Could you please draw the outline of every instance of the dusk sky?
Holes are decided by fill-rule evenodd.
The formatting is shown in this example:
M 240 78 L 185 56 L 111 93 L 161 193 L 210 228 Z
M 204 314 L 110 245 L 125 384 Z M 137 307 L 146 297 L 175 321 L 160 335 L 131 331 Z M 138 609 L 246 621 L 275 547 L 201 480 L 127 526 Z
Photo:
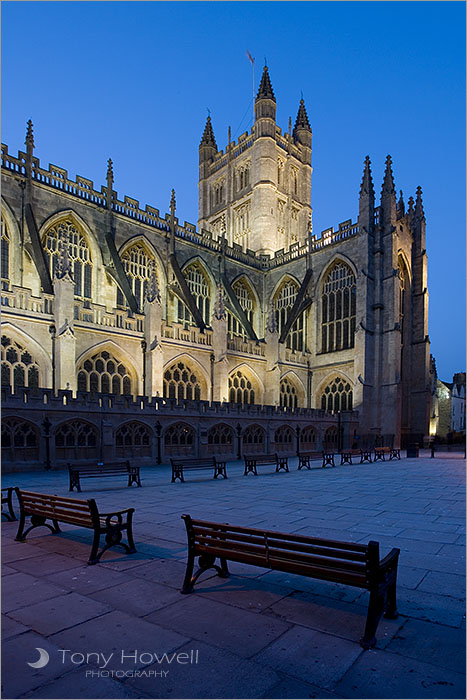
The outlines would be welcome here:
M 78 174 L 93 180 L 97 190 L 104 184 L 108 157 L 114 161 L 115 186 L 120 200 L 127 196 L 168 212 L 171 188 L 176 190 L 178 219 L 198 223 L 198 147 L 209 108 L 218 147 L 224 149 L 230 124 L 234 140 L 252 125 L 252 67 L 245 51 L 254 56 L 256 89 L 266 59 L 277 102 L 277 124 L 287 132 L 289 115 L 294 123 L 302 93 L 313 131 L 312 178 L 313 229 L 316 234 L 347 219 L 356 220 L 364 157 L 370 155 L 378 199 L 387 153 L 392 155 L 396 191 L 403 190 L 405 203 L 421 184 L 426 217 L 431 350 L 441 379 L 451 382 L 453 372 L 465 370 L 465 2 L 111 2 L 2 2 L 2 141 L 13 155 L 23 149 L 27 119 L 34 121 L 35 153 L 44 168 L 50 163 L 66 168 L 71 179 Z

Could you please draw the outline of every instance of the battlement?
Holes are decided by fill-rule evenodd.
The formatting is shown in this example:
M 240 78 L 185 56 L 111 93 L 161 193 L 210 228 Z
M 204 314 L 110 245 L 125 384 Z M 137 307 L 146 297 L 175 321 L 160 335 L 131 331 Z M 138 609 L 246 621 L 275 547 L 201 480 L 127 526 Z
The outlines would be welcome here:
M 358 234 L 358 225 L 350 220 L 340 223 L 337 232 L 332 228 L 324 230 L 319 238 L 311 235 L 309 243 L 293 243 L 288 250 L 281 249 L 275 252 L 273 256 L 257 253 L 248 249 L 244 252 L 241 246 L 235 243 L 231 247 L 217 238 L 208 230 L 197 231 L 194 224 L 185 221 L 183 225 L 174 216 L 174 234 L 178 238 L 218 253 L 223 250 L 227 257 L 254 268 L 265 270 L 272 269 L 314 252 Z M 49 163 L 48 169 L 42 168 L 38 157 L 32 157 L 32 180 L 38 184 L 65 193 L 102 209 L 107 209 L 107 188 L 102 185 L 99 192 L 95 187 L 93 181 L 78 175 L 74 181 L 70 178 L 66 169 Z M 164 233 L 170 232 L 170 214 L 161 215 L 159 209 L 148 205 L 142 210 L 138 200 L 125 195 L 123 201 L 118 199 L 117 191 L 113 190 L 112 195 L 111 209 L 114 213 Z M 20 150 L 17 157 L 9 154 L 7 145 L 1 144 L 1 166 L 4 172 L 26 179 L 26 153 Z M 238 143 L 232 142 L 230 146 L 233 158 L 254 143 L 252 133 L 245 132 L 238 138 Z M 217 155 L 220 167 L 227 162 L 227 157 L 221 150 Z M 279 134 L 282 147 L 287 148 L 288 141 Z

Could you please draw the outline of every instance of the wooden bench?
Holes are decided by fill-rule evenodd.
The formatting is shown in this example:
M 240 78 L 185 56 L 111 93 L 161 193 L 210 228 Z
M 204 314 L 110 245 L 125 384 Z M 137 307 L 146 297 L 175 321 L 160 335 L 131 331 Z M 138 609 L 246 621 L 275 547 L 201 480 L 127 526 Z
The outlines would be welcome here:
M 385 461 L 385 455 L 389 455 L 389 460 L 396 459 L 400 459 L 400 448 L 380 447 L 374 447 L 374 459 L 375 463 L 377 460 Z
M 257 466 L 275 465 L 275 471 L 278 472 L 282 469 L 287 472 L 289 471 L 288 466 L 288 457 L 283 457 L 276 454 L 270 455 L 254 455 L 244 456 L 245 466 L 244 475 L 248 475 L 250 472 L 257 476 Z
M 225 461 L 217 461 L 215 457 L 209 457 L 196 459 L 192 458 L 182 458 L 171 459 L 172 471 L 172 484 L 178 478 L 182 482 L 184 482 L 184 471 L 203 470 L 209 469 L 213 470 L 213 478 L 220 476 L 227 478 Z
M 124 475 L 128 477 L 128 487 L 135 483 L 141 488 L 140 473 L 140 466 L 131 466 L 129 460 L 124 461 L 93 464 L 85 463 L 68 463 L 69 477 L 69 491 L 73 491 L 74 488 L 81 492 L 80 478 L 97 478 L 102 477 Z
M 324 451 L 318 451 L 303 453 L 298 454 L 298 470 L 301 470 L 303 468 L 311 469 L 310 462 L 316 460 L 322 460 L 322 468 L 328 465 L 335 466 L 334 458 L 334 454 L 333 452 L 322 450 Z
M 340 454 L 341 456 L 341 460 L 340 464 L 342 465 L 347 463 L 352 465 L 354 457 L 360 457 L 360 463 L 367 461 L 371 462 L 371 450 L 365 450 L 357 448 L 342 450 Z
M 214 568 L 220 577 L 229 577 L 228 560 L 348 585 L 368 590 L 370 594 L 364 637 L 359 641 L 364 650 L 376 645 L 376 629 L 382 614 L 389 618 L 397 618 L 396 595 L 396 584 L 399 549 L 393 549 L 384 559 L 380 559 L 378 542 L 372 541 L 365 545 L 250 528 L 233 526 L 226 524 L 193 519 L 188 515 L 182 515 L 186 525 L 188 541 L 188 557 L 185 578 L 181 592 L 186 594 L 193 592 L 195 582 L 204 571 Z M 193 575 L 195 559 L 198 555 L 199 570 Z M 218 557 L 220 566 L 214 563 Z
M 12 497 L 14 491 L 14 487 L 5 487 L 1 489 L 1 514 L 6 517 L 8 521 L 14 521 L 17 519 L 14 510 L 13 506 Z M 8 508 L 4 510 L 4 505 Z
M 20 507 L 20 518 L 16 541 L 22 542 L 26 540 L 26 535 L 34 528 L 42 526 L 48 527 L 54 534 L 61 532 L 58 522 L 70 524 L 91 529 L 95 532 L 88 564 L 92 565 L 98 563 L 103 553 L 112 546 L 122 546 L 128 554 L 136 552 L 132 531 L 132 519 L 134 508 L 108 513 L 100 513 L 94 499 L 80 500 L 54 495 L 44 494 L 25 491 L 15 488 Z M 105 544 L 99 553 L 99 547 L 101 535 L 105 535 Z M 24 533 L 26 516 L 30 516 L 31 524 Z M 126 530 L 128 545 L 122 542 L 122 534 Z M 48 520 L 52 521 L 52 525 L 45 521 Z

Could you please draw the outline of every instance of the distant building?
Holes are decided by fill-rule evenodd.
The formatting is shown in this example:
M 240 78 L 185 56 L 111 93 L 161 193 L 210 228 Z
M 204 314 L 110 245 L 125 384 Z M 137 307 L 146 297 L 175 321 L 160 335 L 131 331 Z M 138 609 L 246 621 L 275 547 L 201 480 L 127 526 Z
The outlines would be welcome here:
M 356 222 L 348 220 L 315 236 L 311 223 L 312 132 L 303 99 L 299 104 L 294 127 L 283 133 L 276 123 L 276 98 L 265 66 L 255 103 L 254 127 L 219 151 L 209 116 L 199 146 L 199 227 L 177 221 L 174 195 L 167 215 L 128 196 L 118 200 L 111 160 L 108 167 L 106 185 L 98 189 L 84 176 L 72 180 L 61 166 L 42 167 L 35 153 L 31 122 L 27 128 L 26 151 L 12 157 L 2 145 L 2 368 L 4 436 L 9 461 L 42 461 L 45 433 L 49 434 L 52 461 L 122 454 L 167 459 L 171 454 L 236 453 L 252 451 L 310 449 L 326 442 L 338 448 L 343 439 L 363 445 L 378 440 L 398 446 L 413 440 L 423 442 L 428 435 L 430 401 L 427 266 L 424 214 L 421 189 L 404 204 L 402 193 L 396 201 L 391 159 L 388 155 L 378 206 L 368 156 L 365 160 Z M 46 417 L 52 425 L 39 430 Z
M 434 357 L 431 358 L 432 396 L 430 418 L 430 436 L 436 436 L 443 440 L 449 438 L 450 440 L 465 434 L 466 424 L 466 372 L 454 373 L 452 382 L 445 382 L 438 379 Z

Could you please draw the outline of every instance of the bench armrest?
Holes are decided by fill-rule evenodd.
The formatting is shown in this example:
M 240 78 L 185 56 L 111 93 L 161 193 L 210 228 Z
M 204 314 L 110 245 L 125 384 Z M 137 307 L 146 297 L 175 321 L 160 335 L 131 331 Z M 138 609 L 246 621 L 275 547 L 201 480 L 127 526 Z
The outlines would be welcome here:
M 395 566 L 397 567 L 398 559 L 400 553 L 400 549 L 394 548 L 380 561 L 379 567 L 380 565 L 380 570 L 385 570 L 391 568 Z
M 135 508 L 130 508 L 122 510 L 110 512 L 108 513 L 103 513 L 99 511 L 99 517 L 104 518 L 106 518 L 110 516 L 116 516 L 126 514 L 132 514 L 135 510 Z

